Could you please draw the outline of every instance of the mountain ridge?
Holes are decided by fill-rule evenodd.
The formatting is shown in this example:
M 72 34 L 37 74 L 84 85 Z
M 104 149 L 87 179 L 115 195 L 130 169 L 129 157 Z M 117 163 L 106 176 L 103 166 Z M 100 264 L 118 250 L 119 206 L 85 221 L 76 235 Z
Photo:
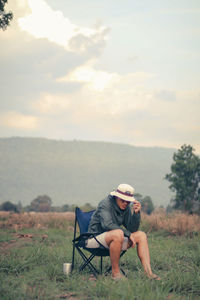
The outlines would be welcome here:
M 48 194 L 52 199 L 53 205 L 74 204 L 81 205 L 87 202 L 95 205 L 120 183 L 125 182 L 134 186 L 135 192 L 151 196 L 155 205 L 161 205 L 166 206 L 169 202 L 172 195 L 168 188 L 168 184 L 164 177 L 169 172 L 172 161 L 172 156 L 177 149 L 157 147 L 139 147 L 126 144 L 92 141 L 81 141 L 75 140 L 71 141 L 57 140 L 53 140 L 45 138 L 26 137 L 12 137 L 8 138 L 0 138 L 0 203 L 8 200 L 16 203 L 20 200 L 23 205 L 28 205 L 37 195 Z

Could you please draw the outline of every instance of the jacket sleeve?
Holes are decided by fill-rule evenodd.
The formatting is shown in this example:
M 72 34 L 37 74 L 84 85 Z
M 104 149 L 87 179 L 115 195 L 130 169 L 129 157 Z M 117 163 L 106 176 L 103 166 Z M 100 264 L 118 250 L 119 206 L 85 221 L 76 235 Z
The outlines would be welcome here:
M 136 214 L 135 211 L 132 215 L 131 212 L 131 210 L 129 209 L 126 214 L 124 220 L 123 224 L 126 229 L 130 232 L 129 237 L 131 233 L 135 232 L 139 229 L 140 223 L 140 212 Z

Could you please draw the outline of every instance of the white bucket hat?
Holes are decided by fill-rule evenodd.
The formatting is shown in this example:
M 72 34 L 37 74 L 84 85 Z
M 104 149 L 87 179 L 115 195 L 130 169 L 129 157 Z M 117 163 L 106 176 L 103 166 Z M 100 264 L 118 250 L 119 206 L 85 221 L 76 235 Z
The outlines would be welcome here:
M 133 187 L 127 184 L 120 184 L 117 189 L 117 190 L 110 193 L 110 195 L 115 196 L 121 199 L 126 201 L 133 202 L 135 201 L 135 198 L 133 197 L 134 189 Z

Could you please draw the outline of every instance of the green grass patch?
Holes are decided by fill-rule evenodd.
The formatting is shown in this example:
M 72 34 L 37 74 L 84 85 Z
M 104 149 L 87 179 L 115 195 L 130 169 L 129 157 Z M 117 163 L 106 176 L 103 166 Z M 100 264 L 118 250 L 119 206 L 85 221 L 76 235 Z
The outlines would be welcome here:
M 162 281 L 155 281 L 147 279 L 143 273 L 142 268 L 135 249 L 131 249 L 121 258 L 121 263 L 128 276 L 127 281 L 113 282 L 110 276 L 99 276 L 97 280 L 93 280 L 88 269 L 81 273 L 78 272 L 78 266 L 81 262 L 80 258 L 76 253 L 75 262 L 75 271 L 68 277 L 63 274 L 62 268 L 63 262 L 71 262 L 72 250 L 72 239 L 73 233 L 65 230 L 57 229 L 48 229 L 42 230 L 30 229 L 19 232 L 24 234 L 28 233 L 33 236 L 30 238 L 17 238 L 16 233 L 10 230 L 0 231 L 0 249 L 2 253 L 0 260 L 0 300 L 17 299 L 40 299 L 44 300 L 51 299 L 108 299 L 112 300 L 121 299 L 146 300 L 179 299 L 184 300 L 189 299 L 193 300 L 200 299 L 200 248 L 199 237 L 195 236 L 191 238 L 183 237 L 175 237 L 154 233 L 149 234 L 148 238 L 151 256 L 151 262 L 153 271 L 161 277 Z M 106 258 L 104 264 L 105 269 L 109 264 L 109 258 Z M 98 266 L 100 260 L 96 259 L 96 265 Z

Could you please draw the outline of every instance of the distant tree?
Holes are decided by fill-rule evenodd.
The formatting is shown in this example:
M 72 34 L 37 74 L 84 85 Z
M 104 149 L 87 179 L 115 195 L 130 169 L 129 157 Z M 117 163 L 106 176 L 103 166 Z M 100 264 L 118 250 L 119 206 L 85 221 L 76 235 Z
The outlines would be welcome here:
M 145 196 L 145 197 L 141 199 L 141 201 L 142 211 L 143 211 L 149 215 L 154 211 L 154 206 L 152 200 L 150 196 Z
M 18 212 L 22 212 L 23 208 L 21 201 L 19 201 L 17 205 L 17 208 Z
M 31 211 L 42 212 L 48 212 L 52 209 L 51 208 L 52 201 L 50 197 L 46 195 L 41 195 L 39 196 L 32 201 L 30 205 L 30 209 Z
M 89 203 L 85 203 L 84 205 L 80 207 L 82 210 L 86 212 L 89 211 L 96 209 L 96 208 Z
M 31 206 L 29 205 L 26 206 L 22 209 L 26 212 L 30 212 L 31 210 Z
M 135 193 L 134 196 L 135 199 L 140 202 L 142 201 L 143 197 L 140 193 Z
M 61 211 L 64 212 L 71 210 L 70 209 L 69 205 L 67 204 L 66 204 L 62 206 Z
M 177 153 L 174 153 L 173 158 L 174 162 L 171 166 L 171 172 L 164 177 L 171 183 L 169 187 L 172 191 L 176 193 L 174 199 L 172 199 L 174 209 L 178 209 L 192 213 L 195 212 L 200 213 L 200 158 L 192 152 L 194 151 L 193 146 L 187 145 L 183 145 L 178 151 Z
M 152 213 L 154 209 L 154 205 L 152 200 L 150 196 L 146 196 L 144 197 L 139 193 L 135 193 L 134 196 L 135 199 L 140 202 L 142 207 L 142 211 L 148 214 L 151 214 Z
M 168 205 L 166 208 L 166 212 L 168 213 L 172 213 L 174 209 L 173 208 L 171 205 Z
M 9 201 L 7 201 L 3 203 L 0 208 L 1 208 L 2 211 L 9 211 L 18 212 L 17 207 L 18 206 Z
M 11 12 L 6 13 L 4 7 L 7 2 L 7 0 L 0 0 L 0 27 L 2 30 L 6 30 L 7 26 L 11 23 L 10 22 L 13 18 L 13 13 Z
M 62 212 L 62 207 L 56 206 L 51 206 L 51 212 Z
M 69 206 L 69 211 L 70 211 L 74 212 L 77 205 L 73 204 Z

